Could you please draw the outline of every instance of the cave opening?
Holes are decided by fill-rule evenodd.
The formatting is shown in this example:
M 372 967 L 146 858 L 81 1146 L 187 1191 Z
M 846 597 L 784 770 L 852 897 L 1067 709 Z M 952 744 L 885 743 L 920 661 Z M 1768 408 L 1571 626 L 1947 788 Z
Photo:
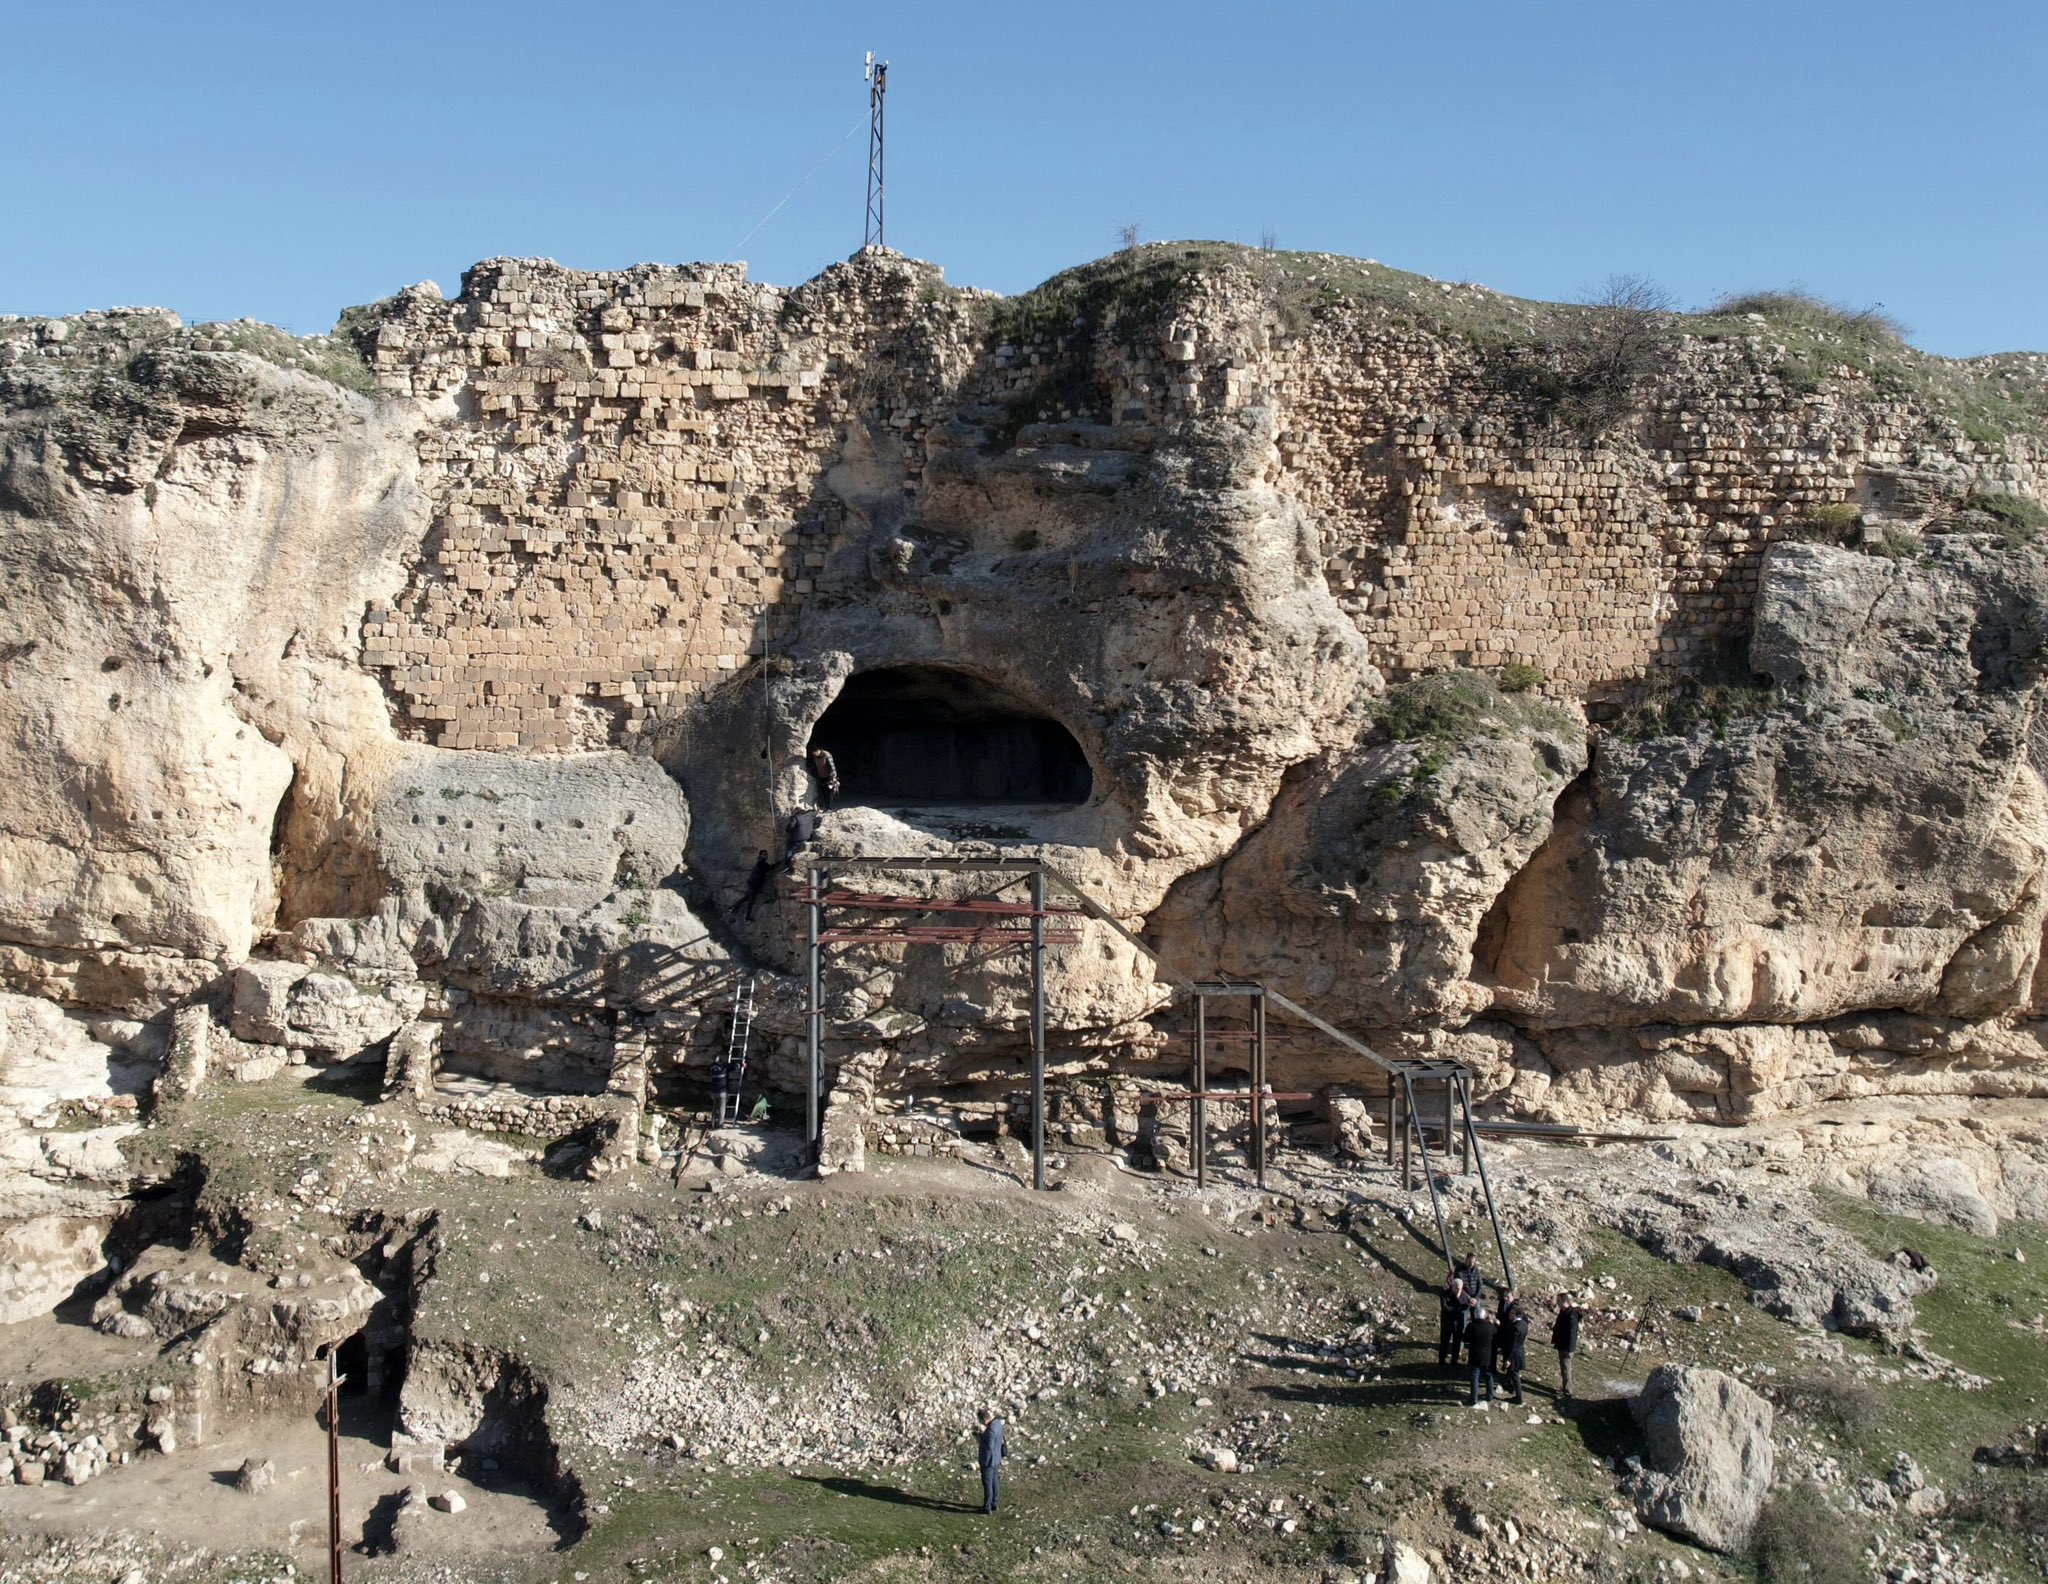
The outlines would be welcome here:
M 963 671 L 928 665 L 896 665 L 862 672 L 852 676 L 814 728 L 806 753 L 822 748 L 832 753 L 841 783 L 840 802 L 881 806 L 987 804 L 1078 804 L 1088 801 L 1093 777 L 1081 745 L 1063 725 L 999 684 Z

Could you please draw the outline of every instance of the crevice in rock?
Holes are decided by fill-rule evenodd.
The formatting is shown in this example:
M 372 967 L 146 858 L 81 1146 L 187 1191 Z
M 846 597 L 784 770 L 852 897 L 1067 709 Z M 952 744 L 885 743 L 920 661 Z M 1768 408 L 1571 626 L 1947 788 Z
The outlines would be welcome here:
M 1564 850 L 1581 839 L 1591 807 L 1595 769 L 1590 759 L 1586 768 L 1564 785 L 1553 805 L 1551 830 L 1520 870 L 1511 877 L 1482 917 L 1474 940 L 1472 978 L 1482 984 L 1498 983 L 1502 956 L 1510 944 L 1518 918 L 1552 910 L 1538 905 L 1551 874 L 1563 861 Z

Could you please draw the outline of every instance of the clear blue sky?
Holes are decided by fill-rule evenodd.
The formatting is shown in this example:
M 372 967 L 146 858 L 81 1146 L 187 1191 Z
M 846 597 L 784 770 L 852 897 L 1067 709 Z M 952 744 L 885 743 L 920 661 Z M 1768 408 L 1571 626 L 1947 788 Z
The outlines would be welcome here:
M 1853 304 L 1883 303 L 1925 348 L 1955 354 L 2048 346 L 2048 7 L 2039 0 L 1314 0 L 736 4 L 263 0 L 0 0 L 0 312 L 48 314 L 116 304 L 166 304 L 192 320 L 256 316 L 303 334 L 328 328 L 339 309 L 429 277 L 453 294 L 463 267 L 487 255 L 545 255 L 582 268 L 744 256 L 757 279 L 795 283 L 859 246 L 865 152 L 863 51 L 890 58 L 889 241 L 965 282 L 1011 292 L 1110 249 L 1127 221 L 1151 239 L 1201 237 L 1340 252 L 1533 297 L 1575 298 L 1616 272 L 1641 272 L 1695 305 L 1721 292 L 1795 283 Z M 742 238 L 836 146 L 837 151 L 741 249 Z

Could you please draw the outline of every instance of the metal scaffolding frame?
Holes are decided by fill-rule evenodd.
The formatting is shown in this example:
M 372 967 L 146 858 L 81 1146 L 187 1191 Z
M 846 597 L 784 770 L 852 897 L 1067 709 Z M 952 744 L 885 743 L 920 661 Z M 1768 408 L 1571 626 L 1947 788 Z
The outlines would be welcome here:
M 1047 869 L 1032 862 L 938 858 L 860 858 L 810 864 L 803 899 L 809 903 L 807 1038 L 807 1139 L 815 1153 L 822 1139 L 823 952 L 832 944 L 965 944 L 992 951 L 1024 947 L 1029 953 L 1033 1188 L 1045 1189 L 1045 952 L 1049 945 L 1078 943 L 1080 931 L 1070 926 L 1048 928 L 1048 919 L 1076 919 L 1082 908 L 1047 903 Z M 950 873 L 992 873 L 1006 876 L 998 890 L 1024 877 L 1031 881 L 1029 903 L 1004 902 L 992 896 L 952 899 L 828 889 L 830 875 L 838 869 Z M 827 925 L 826 909 L 856 913 L 905 915 L 896 921 Z M 934 915 L 967 919 L 964 923 L 926 923 Z
M 1266 1187 L 1265 1106 L 1278 1098 L 1272 1094 L 1267 1072 L 1266 992 L 1259 984 L 1222 981 L 1195 981 L 1189 1089 L 1191 1150 L 1198 1186 L 1206 1186 L 1208 1171 L 1207 1104 L 1212 1100 L 1247 1104 L 1249 1112 L 1248 1154 L 1259 1188 Z M 1249 1089 L 1241 1095 L 1229 1090 L 1210 1091 L 1207 1062 L 1211 1041 L 1242 1043 L 1248 1047 Z M 1242 999 L 1246 1001 L 1245 1030 L 1212 1030 L 1208 1024 L 1209 1002 L 1215 999 Z
M 1387 1162 L 1394 1165 L 1398 1145 L 1404 1191 L 1413 1189 L 1411 1145 L 1419 1152 L 1447 1268 L 1454 1260 L 1416 1092 L 1417 1083 L 1444 1085 L 1440 1128 L 1447 1171 L 1453 1135 L 1459 1140 L 1461 1173 L 1476 1167 L 1506 1286 L 1513 1286 L 1512 1265 L 1479 1138 L 1482 1131 L 1504 1131 L 1499 1124 L 1482 1127 L 1472 1115 L 1469 1068 L 1457 1062 L 1392 1060 L 1271 988 L 1254 982 L 1198 981 L 1178 972 L 1072 880 L 1040 858 L 850 857 L 811 860 L 801 898 L 808 903 L 807 1099 L 806 1137 L 815 1152 L 822 1139 L 823 952 L 834 944 L 971 944 L 995 950 L 1025 947 L 1031 963 L 1032 1139 L 1034 1189 L 1045 1188 L 1045 953 L 1047 946 L 1079 941 L 1078 920 L 1099 921 L 1149 962 L 1159 978 L 1189 997 L 1194 1015 L 1189 1088 L 1191 1145 L 1198 1185 L 1208 1176 L 1207 1104 L 1212 1101 L 1249 1104 L 1251 1165 L 1262 1189 L 1266 1171 L 1265 1106 L 1306 1095 L 1274 1095 L 1267 1080 L 1268 1009 L 1310 1027 L 1387 1075 Z M 1031 882 L 1029 903 L 1004 902 L 993 896 L 945 899 L 827 888 L 835 872 L 876 871 L 903 873 L 993 874 L 1007 877 L 997 891 L 1022 878 Z M 1212 1040 L 1238 1038 L 1250 1046 L 1251 1087 L 1244 1092 L 1208 1089 L 1207 1060 Z M 1209 1001 L 1232 998 L 1248 1001 L 1245 1030 L 1210 1031 Z M 827 924 L 827 909 L 850 913 L 901 915 L 891 922 Z M 1054 887 L 1068 900 L 1057 905 L 1047 901 Z

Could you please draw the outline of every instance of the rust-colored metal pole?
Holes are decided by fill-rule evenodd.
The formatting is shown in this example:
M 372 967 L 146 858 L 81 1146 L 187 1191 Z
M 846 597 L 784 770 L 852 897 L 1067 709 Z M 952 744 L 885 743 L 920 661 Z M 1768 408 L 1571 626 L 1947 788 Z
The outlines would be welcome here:
M 1194 1186 L 1206 1186 L 1208 1182 L 1208 1110 L 1202 1096 L 1208 1092 L 1208 998 L 1198 990 L 1194 993 L 1194 1100 L 1188 1110 L 1188 1131 L 1194 1135 L 1190 1141 L 1194 1147 Z
M 1411 1133 L 1414 1123 L 1412 1090 L 1403 1078 L 1403 1121 L 1400 1144 L 1401 1156 L 1401 1180 L 1403 1192 L 1412 1191 Z
M 1265 1091 L 1268 1087 L 1265 1036 L 1265 1007 L 1263 994 L 1255 992 L 1250 999 L 1253 1095 L 1251 1109 L 1253 1158 L 1257 1185 L 1262 1192 L 1266 1187 Z
M 339 1440 L 338 1431 L 338 1388 L 343 1379 L 338 1372 L 338 1346 L 330 1346 L 327 1357 L 329 1367 L 326 1394 L 329 1529 L 330 1533 L 330 1584 L 343 1584 L 343 1546 L 341 1522 Z
M 1045 991 L 1046 903 L 1046 880 L 1042 869 L 1031 875 L 1031 990 L 1030 1033 L 1032 1048 L 1032 1124 L 1033 1188 L 1039 1192 L 1046 1189 L 1046 1067 L 1047 1059 Z
M 821 939 L 825 870 L 813 864 L 809 869 L 810 902 L 808 910 L 806 1036 L 806 1139 L 814 1165 L 822 1154 L 821 1118 L 820 1114 L 822 1059 L 822 976 Z

